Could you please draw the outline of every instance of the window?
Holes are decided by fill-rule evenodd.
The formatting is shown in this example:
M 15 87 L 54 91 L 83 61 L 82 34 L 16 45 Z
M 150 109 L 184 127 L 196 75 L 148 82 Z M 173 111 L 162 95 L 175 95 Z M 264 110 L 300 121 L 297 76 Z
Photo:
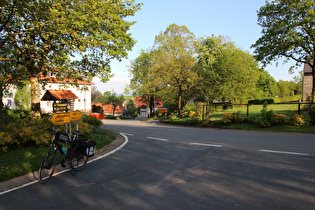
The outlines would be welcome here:
M 7 107 L 10 108 L 12 107 L 12 101 L 13 100 L 9 99 L 7 101 Z

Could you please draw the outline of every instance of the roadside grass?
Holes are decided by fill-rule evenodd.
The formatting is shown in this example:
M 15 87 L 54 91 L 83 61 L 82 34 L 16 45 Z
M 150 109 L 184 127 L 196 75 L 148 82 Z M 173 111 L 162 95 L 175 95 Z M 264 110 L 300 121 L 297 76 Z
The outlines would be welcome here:
M 42 159 L 49 149 L 49 145 L 39 145 L 41 146 L 23 147 L 19 148 L 5 152 L 0 155 L 0 182 L 4 181 L 23 175 L 33 172 L 38 170 Z M 98 127 L 92 127 L 90 133 L 81 137 L 91 139 L 96 141 L 97 143 L 96 149 L 101 148 L 111 143 L 115 139 L 115 135 L 112 131 L 108 130 Z M 61 161 L 61 155 L 57 151 L 57 157 L 56 164 L 59 164 Z

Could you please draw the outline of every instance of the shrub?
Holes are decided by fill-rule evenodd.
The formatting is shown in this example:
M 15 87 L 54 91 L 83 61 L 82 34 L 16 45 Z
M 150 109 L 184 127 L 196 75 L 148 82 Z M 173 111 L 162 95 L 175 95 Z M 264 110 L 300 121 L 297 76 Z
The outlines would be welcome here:
M 92 112 L 95 113 L 103 114 L 103 108 L 101 106 L 93 105 L 92 106 Z
M 254 99 L 252 100 L 248 100 L 248 104 L 262 104 L 266 103 L 269 104 L 273 104 L 274 103 L 274 99 Z
M 192 104 L 187 104 L 183 109 L 183 110 L 185 117 L 201 119 L 202 117 L 202 104 L 200 103 L 194 103 Z
M 83 122 L 87 123 L 92 126 L 101 126 L 103 125 L 102 121 L 91 116 L 84 114 L 81 119 Z
M 245 118 L 240 116 L 240 115 L 239 111 L 238 113 L 235 113 L 225 112 L 222 117 L 222 122 L 226 124 L 231 123 L 239 123 L 244 122 Z
M 276 125 L 285 125 L 289 124 L 290 120 L 290 119 L 287 115 L 281 114 L 274 114 L 273 124 Z
M 263 105 L 263 109 L 261 111 L 261 115 L 258 119 L 258 123 L 263 127 L 269 127 L 273 124 L 274 118 L 274 114 L 273 110 L 267 110 L 267 106 L 268 104 L 266 101 Z
M 307 123 L 303 120 L 303 116 L 302 115 L 294 114 L 296 115 L 291 115 L 289 120 L 289 124 L 293 126 L 300 126 L 305 124 Z
M 310 107 L 309 111 L 310 123 L 311 125 L 315 125 L 315 104 L 314 104 Z

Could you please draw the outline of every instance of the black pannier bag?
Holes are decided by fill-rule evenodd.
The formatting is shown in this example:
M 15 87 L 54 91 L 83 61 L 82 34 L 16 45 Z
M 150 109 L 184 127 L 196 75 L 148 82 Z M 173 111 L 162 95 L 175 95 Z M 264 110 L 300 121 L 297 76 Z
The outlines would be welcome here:
M 69 136 L 68 133 L 60 131 L 57 131 L 55 137 L 56 140 L 60 141 L 65 142 L 69 140 Z
M 77 148 L 79 148 L 79 149 L 82 153 L 84 155 L 88 157 L 93 156 L 95 154 L 96 142 L 97 141 L 85 139 L 78 139 L 76 143 Z

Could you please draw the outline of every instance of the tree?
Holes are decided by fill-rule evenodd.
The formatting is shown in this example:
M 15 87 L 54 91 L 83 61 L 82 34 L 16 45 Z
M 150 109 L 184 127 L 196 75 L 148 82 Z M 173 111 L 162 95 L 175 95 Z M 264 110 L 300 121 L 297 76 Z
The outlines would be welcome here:
M 127 56 L 127 51 L 131 50 L 135 41 L 127 32 L 133 23 L 124 20 L 125 17 L 132 16 L 139 10 L 141 5 L 134 2 L 134 0 L 79 0 L 65 1 L 61 0 L 49 1 L 24 0 L 18 1 L 4 0 L 1 4 L 1 12 L 0 39 L 2 43 L 6 43 L 11 52 L 1 59 L 9 60 L 24 67 L 25 73 L 29 78 L 31 86 L 32 110 L 32 117 L 39 116 L 40 110 L 40 98 L 39 77 L 41 72 L 50 71 L 57 72 L 60 78 L 89 79 L 95 76 L 100 77 L 103 82 L 107 81 L 111 75 L 110 68 L 110 60 L 115 58 L 119 60 Z
M 187 99 L 189 94 L 189 90 L 195 85 L 199 78 L 197 73 L 194 68 L 196 63 L 195 38 L 194 34 L 188 30 L 187 26 L 179 26 L 175 24 L 171 24 L 166 30 L 155 37 L 153 60 L 153 65 L 152 69 L 156 86 L 160 88 L 160 90 L 156 92 L 158 96 L 163 97 L 167 96 L 172 97 L 177 100 L 178 110 L 179 110 L 178 114 L 180 117 L 182 108 L 185 103 L 182 102 Z
M 219 37 L 212 36 L 200 40 L 198 51 L 198 62 L 201 68 L 199 71 L 202 78 L 202 90 L 208 99 L 225 99 L 227 98 L 231 101 L 239 101 L 241 102 L 247 98 L 251 97 L 255 93 L 257 80 L 260 72 L 259 71 L 258 64 L 253 57 L 253 56 L 248 53 L 243 51 L 235 46 L 233 42 L 225 42 L 223 38 L 219 36 Z
M 285 61 L 294 60 L 297 66 L 303 63 L 311 66 L 313 74 L 313 83 L 312 94 L 314 97 L 314 91 L 315 83 L 314 79 L 315 71 L 315 13 L 315 2 L 312 0 L 274 0 L 270 2 L 266 2 L 266 5 L 262 6 L 258 12 L 258 23 L 262 28 L 262 36 L 258 39 L 254 45 L 252 45 L 255 49 L 256 58 L 266 64 L 270 63 L 272 61 L 277 61 L 281 58 L 285 58 Z M 290 71 L 293 71 L 294 67 L 290 67 Z M 315 97 L 312 98 L 315 102 Z
M 30 110 L 31 106 L 31 100 L 30 95 L 31 97 L 30 90 L 30 85 L 28 80 L 24 81 L 23 82 L 23 86 L 18 89 L 15 95 L 14 101 L 15 101 L 16 108 L 22 110 Z
M 109 91 L 105 92 L 104 93 L 104 97 L 102 101 L 103 104 L 111 104 L 113 107 L 113 117 L 116 109 L 116 108 L 118 105 L 122 106 L 125 100 L 123 96 L 124 95 L 118 96 L 114 93 L 110 93 Z
M 257 87 L 256 99 L 257 98 L 270 97 L 274 97 L 279 94 L 279 88 L 275 79 L 266 71 L 262 69 L 261 70 L 261 74 L 260 72 L 259 78 L 256 85 Z

